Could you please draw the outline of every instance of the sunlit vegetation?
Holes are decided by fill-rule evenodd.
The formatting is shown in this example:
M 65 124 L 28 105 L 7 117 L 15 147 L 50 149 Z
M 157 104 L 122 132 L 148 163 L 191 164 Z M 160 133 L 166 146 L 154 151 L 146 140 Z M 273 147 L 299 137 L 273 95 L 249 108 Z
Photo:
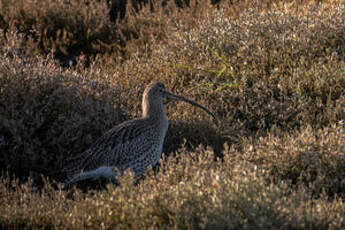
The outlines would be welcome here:
M 2 172 L 0 179 L 0 229 L 345 229 L 345 1 L 221 1 L 216 4 L 206 1 L 158 1 L 143 2 L 127 1 L 0 0 L 0 165 Z M 154 79 L 162 81 L 170 91 L 192 99 L 206 106 L 215 113 L 219 120 L 218 125 L 206 114 L 185 103 L 172 103 L 166 106 L 170 124 L 159 166 L 149 170 L 144 178 L 135 182 L 129 170 L 117 184 L 107 183 L 90 188 L 74 187 L 62 190 L 59 171 L 66 158 L 82 152 L 107 130 L 124 121 L 141 115 L 141 98 L 145 85 Z

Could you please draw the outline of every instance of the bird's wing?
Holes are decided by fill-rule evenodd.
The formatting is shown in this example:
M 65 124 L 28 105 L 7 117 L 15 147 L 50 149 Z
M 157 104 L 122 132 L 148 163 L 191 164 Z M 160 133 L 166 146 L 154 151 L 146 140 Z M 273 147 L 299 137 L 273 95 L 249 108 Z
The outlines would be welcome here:
M 139 139 L 144 139 L 146 135 L 144 134 L 148 131 L 143 119 L 137 119 L 128 121 L 116 126 L 107 132 L 102 136 L 88 149 L 82 153 L 78 155 L 67 160 L 65 167 L 61 170 L 69 177 L 72 177 L 76 174 L 82 171 L 87 171 L 95 169 L 101 166 L 116 166 L 123 161 L 123 152 L 131 145 Z

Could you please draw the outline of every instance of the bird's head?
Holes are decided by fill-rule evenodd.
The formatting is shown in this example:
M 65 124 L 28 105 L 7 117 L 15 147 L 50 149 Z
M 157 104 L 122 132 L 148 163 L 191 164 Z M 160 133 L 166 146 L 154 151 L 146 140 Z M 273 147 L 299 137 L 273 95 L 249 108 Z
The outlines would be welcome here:
M 218 120 L 217 119 L 213 113 L 203 106 L 193 101 L 188 99 L 181 96 L 176 95 L 167 91 L 163 83 L 155 81 L 149 84 L 145 89 L 143 99 L 144 107 L 145 109 L 145 104 L 147 104 L 151 106 L 161 106 L 166 103 L 173 100 L 176 101 L 184 101 L 202 109 L 209 114 L 216 120 Z

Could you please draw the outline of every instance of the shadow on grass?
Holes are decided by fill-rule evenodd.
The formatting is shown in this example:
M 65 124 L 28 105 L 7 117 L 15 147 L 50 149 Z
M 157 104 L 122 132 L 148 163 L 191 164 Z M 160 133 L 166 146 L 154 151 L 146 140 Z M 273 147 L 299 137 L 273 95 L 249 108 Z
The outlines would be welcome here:
M 207 146 L 211 147 L 214 151 L 216 157 L 221 157 L 223 152 L 224 144 L 231 141 L 230 139 L 225 137 L 221 134 L 213 126 L 212 120 L 207 121 L 198 121 L 191 123 L 190 122 L 178 121 L 179 122 L 174 121 L 170 122 L 169 130 L 166 136 L 164 145 L 163 150 L 168 155 L 176 151 L 180 148 L 185 144 L 186 148 L 191 151 L 200 145 Z
M 34 180 L 34 184 L 40 187 L 43 183 L 41 175 L 48 176 L 53 179 L 59 181 L 63 179 L 59 172 L 59 168 L 67 157 L 81 153 L 106 131 L 123 120 L 123 112 L 119 107 L 121 100 L 120 94 L 110 86 L 105 83 L 91 80 L 85 81 L 79 75 L 75 77 L 69 73 L 61 73 L 52 71 L 42 72 L 47 70 L 42 68 L 39 73 L 34 73 L 19 75 L 10 68 L 3 75 L 0 82 L 1 87 L 0 102 L 1 113 L 0 118 L 0 168 L 12 176 L 18 178 L 20 183 L 24 183 L 30 177 Z

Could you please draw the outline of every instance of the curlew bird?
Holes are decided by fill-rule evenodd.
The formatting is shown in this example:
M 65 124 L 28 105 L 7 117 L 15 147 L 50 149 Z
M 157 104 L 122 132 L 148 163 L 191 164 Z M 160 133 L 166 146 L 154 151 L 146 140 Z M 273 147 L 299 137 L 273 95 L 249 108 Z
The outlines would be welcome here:
M 82 153 L 68 160 L 62 172 L 66 174 L 67 178 L 64 183 L 66 185 L 87 179 L 96 179 L 100 177 L 105 177 L 111 179 L 115 179 L 118 172 L 122 173 L 129 168 L 134 172 L 136 177 L 141 176 L 149 166 L 155 166 L 158 162 L 161 156 L 164 139 L 166 135 L 168 127 L 168 118 L 166 114 L 163 101 L 166 100 L 177 100 L 187 102 L 204 110 L 216 119 L 214 115 L 209 110 L 195 102 L 180 96 L 175 95 L 167 91 L 163 83 L 159 82 L 151 82 L 145 89 L 142 101 L 142 117 L 140 118 L 124 122 L 111 129 L 101 137 L 88 149 Z

